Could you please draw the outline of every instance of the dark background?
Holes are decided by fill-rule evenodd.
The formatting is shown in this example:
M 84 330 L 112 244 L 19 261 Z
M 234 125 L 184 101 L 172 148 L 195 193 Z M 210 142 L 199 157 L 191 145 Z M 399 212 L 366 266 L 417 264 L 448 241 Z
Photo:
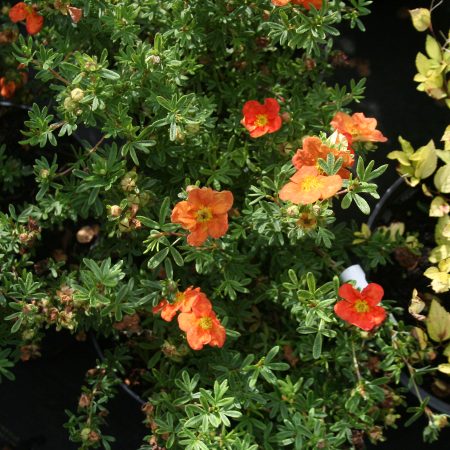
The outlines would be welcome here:
M 364 19 L 366 33 L 344 29 L 337 46 L 345 51 L 363 74 L 368 76 L 366 98 L 359 106 L 354 104 L 353 111 L 361 111 L 379 120 L 379 127 L 390 140 L 380 146 L 374 158 L 380 163 L 386 162 L 385 156 L 388 152 L 398 148 L 397 138 L 398 134 L 411 141 L 414 147 L 424 145 L 432 138 L 438 143 L 449 120 L 448 109 L 416 90 L 414 60 L 418 51 L 424 51 L 425 33 L 418 33 L 413 29 L 407 10 L 420 6 L 428 7 L 430 2 L 393 0 L 387 1 L 375 0 L 371 15 Z M 85 372 L 95 365 L 96 355 L 90 342 L 77 342 L 68 335 L 60 333 L 49 337 L 41 359 L 19 364 L 14 370 L 16 382 L 3 381 L 0 385 L 0 447 L 3 439 L 12 444 L 14 449 L 70 450 L 78 447 L 70 443 L 63 425 L 67 419 L 65 409 L 75 410 Z M 137 450 L 146 431 L 141 422 L 143 418 L 139 405 L 121 390 L 110 406 L 109 429 L 105 432 L 115 435 L 118 441 L 112 446 L 116 450 Z M 400 448 L 442 450 L 450 447 L 449 442 L 450 433 L 446 430 L 438 444 L 423 445 L 421 435 L 424 423 L 418 422 L 407 429 L 402 426 L 387 433 L 388 441 L 377 446 L 381 450 L 396 450 Z M 448 0 L 435 12 L 438 27 L 447 32 L 450 14 L 450 4 Z M 380 182 L 380 192 L 396 179 L 395 164 L 391 163 L 388 172 Z M 351 76 L 357 76 L 354 69 L 340 69 L 337 76 L 340 82 L 347 82 Z M 411 396 L 410 404 L 416 404 Z

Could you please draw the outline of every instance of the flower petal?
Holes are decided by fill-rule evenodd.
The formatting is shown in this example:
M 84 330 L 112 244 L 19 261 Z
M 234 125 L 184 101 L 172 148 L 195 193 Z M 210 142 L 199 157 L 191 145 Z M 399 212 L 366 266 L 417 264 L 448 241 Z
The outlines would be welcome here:
M 208 235 L 207 228 L 205 224 L 200 224 L 202 225 L 198 226 L 188 235 L 187 240 L 188 244 L 192 246 L 200 246 L 205 242 L 208 237 Z
M 194 208 L 199 208 L 209 206 L 214 203 L 214 191 L 210 188 L 204 187 L 202 188 L 192 189 L 188 194 L 188 201 L 190 205 Z
M 12 22 L 16 23 L 20 21 L 25 20 L 29 13 L 29 7 L 23 2 L 19 2 L 10 9 L 9 14 L 9 18 L 10 18 Z
M 323 184 L 320 190 L 320 195 L 322 199 L 326 199 L 331 197 L 335 195 L 341 188 L 343 183 L 342 178 L 338 175 L 334 175 L 330 176 L 325 176 L 321 177 Z
M 288 182 L 279 192 L 279 198 L 284 201 L 290 201 L 295 204 L 300 204 L 302 201 L 302 193 L 300 187 L 297 183 L 292 182 Z
M 228 217 L 225 213 L 220 215 L 215 215 L 207 224 L 209 237 L 210 236 L 213 238 L 217 239 L 225 235 L 228 229 Z
M 214 193 L 214 198 L 212 206 L 212 210 L 213 214 L 224 214 L 228 212 L 231 208 L 233 204 L 233 200 L 234 200 L 232 192 L 228 191 L 223 191 Z
M 341 285 L 338 292 L 339 297 L 343 298 L 344 299 L 348 302 L 352 304 L 357 300 L 362 298 L 361 293 L 350 284 L 346 282 L 346 284 Z
M 39 14 L 35 12 L 32 12 L 34 13 L 28 15 L 26 19 L 26 27 L 28 34 L 32 35 L 36 34 L 40 32 L 43 26 L 44 22 L 44 17 Z
M 197 322 L 198 320 L 194 313 L 190 312 L 191 313 L 180 313 L 178 316 L 178 323 L 179 327 L 182 331 L 186 331 L 193 328 L 197 326 Z
M 369 283 L 361 292 L 361 297 L 367 301 L 371 306 L 374 306 L 378 304 L 382 299 L 384 295 L 384 292 L 383 287 L 376 283 Z
M 171 215 L 171 222 L 180 224 L 184 228 L 190 230 L 196 227 L 197 223 L 195 216 L 192 210 L 192 206 L 186 201 L 182 201 L 177 203 L 174 208 Z

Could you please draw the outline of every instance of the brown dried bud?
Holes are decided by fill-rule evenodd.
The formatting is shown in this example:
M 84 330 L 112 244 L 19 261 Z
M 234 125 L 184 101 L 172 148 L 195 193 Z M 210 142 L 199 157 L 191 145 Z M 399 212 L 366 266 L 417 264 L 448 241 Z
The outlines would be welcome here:
M 267 37 L 262 36 L 258 36 L 255 41 L 256 41 L 256 45 L 261 48 L 263 48 L 267 47 L 270 41 Z
M 10 44 L 16 41 L 17 40 L 18 34 L 17 30 L 9 29 L 3 30 L 5 31 L 0 32 L 0 45 Z
M 365 448 L 364 437 L 364 432 L 360 430 L 352 430 L 352 439 L 351 437 L 352 442 L 356 449 L 361 450 Z
M 68 304 L 72 303 L 73 299 L 73 295 L 74 289 L 73 289 L 66 285 L 62 285 L 60 289 L 56 291 L 56 294 L 59 298 L 62 304 Z
M 86 341 L 87 337 L 86 333 L 84 331 L 80 331 L 75 335 L 75 339 L 80 342 L 82 342 Z
M 349 64 L 349 60 L 347 55 L 343 52 L 344 51 L 338 50 L 334 52 L 333 52 L 330 59 L 331 64 L 335 67 L 339 67 L 348 66 Z
M 91 398 L 89 395 L 82 393 L 84 394 L 81 394 L 78 405 L 81 408 L 85 408 L 89 406 L 91 402 Z
M 28 220 L 27 227 L 29 231 L 34 232 L 40 232 L 41 230 L 41 229 L 37 222 L 31 217 L 29 217 Z
M 25 243 L 29 240 L 30 236 L 28 233 L 21 233 L 19 236 L 19 240 L 23 243 Z
M 244 60 L 238 60 L 240 61 L 235 61 L 234 64 L 233 64 L 236 69 L 240 71 L 244 71 L 246 69 L 248 62 Z
M 83 244 L 90 243 L 98 234 L 100 229 L 98 225 L 95 225 L 91 226 L 84 226 L 77 232 L 76 237 L 78 242 Z
M 132 219 L 132 225 L 134 229 L 140 229 L 142 226 L 141 222 L 137 219 Z
M 50 322 L 54 322 L 58 319 L 59 315 L 59 311 L 57 308 L 53 307 L 49 310 L 48 314 L 48 318 Z
M 41 356 L 39 346 L 35 344 L 31 344 L 20 347 L 20 354 L 21 352 L 20 359 L 23 361 L 27 361 Z
M 43 274 L 48 268 L 48 259 L 44 259 L 35 263 L 34 266 L 33 265 L 36 274 L 39 275 Z
M 57 262 L 63 262 L 67 261 L 68 257 L 62 249 L 55 249 L 52 254 L 53 259 Z
M 406 247 L 399 247 L 394 250 L 394 256 L 399 265 L 404 268 L 408 270 L 414 270 L 417 266 L 419 262 L 420 257 L 412 252 Z
M 140 320 L 140 319 L 139 315 L 135 313 L 136 314 L 130 315 L 125 315 L 122 320 L 123 321 L 118 322 L 113 325 L 114 328 L 120 331 L 127 331 L 131 333 L 137 333 L 141 331 Z
M 270 19 L 270 11 L 266 10 L 263 10 L 263 12 L 262 17 L 264 21 L 266 21 Z
M 143 413 L 147 415 L 148 416 L 153 416 L 154 412 L 154 406 L 150 403 L 148 402 L 144 404 L 141 409 Z
M 384 440 L 383 429 L 379 426 L 374 426 L 373 428 L 368 431 L 368 435 L 372 442 L 380 442 Z
M 315 69 L 317 64 L 315 60 L 311 58 L 306 58 L 305 61 L 305 66 L 306 70 L 311 71 Z
M 289 112 L 284 112 L 280 114 L 281 117 L 283 122 L 288 123 L 291 121 L 291 116 Z

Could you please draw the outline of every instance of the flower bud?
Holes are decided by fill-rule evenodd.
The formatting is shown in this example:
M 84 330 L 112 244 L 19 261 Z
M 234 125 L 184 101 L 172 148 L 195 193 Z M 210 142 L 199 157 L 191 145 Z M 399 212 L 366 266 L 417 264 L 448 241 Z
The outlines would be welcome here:
M 283 122 L 288 123 L 291 121 L 291 117 L 290 113 L 286 112 L 284 112 L 280 114 L 281 117 Z
M 91 429 L 86 427 L 87 428 L 83 428 L 80 433 L 80 436 L 83 441 L 85 441 L 89 440 L 89 434 L 91 433 Z
M 148 59 L 149 59 L 150 62 L 154 65 L 155 65 L 159 64 L 161 60 L 160 57 L 161 56 L 155 55 L 150 55 Z
M 442 429 L 446 427 L 448 423 L 448 421 L 447 416 L 443 415 L 435 415 L 437 414 L 433 415 L 433 423 L 437 428 Z
M 131 229 L 129 219 L 125 217 L 125 218 L 120 221 L 119 224 L 119 231 L 127 233 L 131 231 Z
M 65 97 L 63 105 L 65 110 L 70 111 L 72 111 L 76 106 L 76 104 L 71 97 Z
M 122 207 L 121 209 L 118 205 L 114 205 L 110 207 L 110 215 L 114 217 L 116 217 L 120 216 L 122 212 Z
M 130 171 L 125 174 L 121 181 L 121 188 L 126 192 L 130 192 L 135 190 L 136 186 L 137 175 L 135 171 Z
M 299 212 L 299 210 L 298 206 L 294 205 L 291 206 L 286 209 L 287 216 L 294 217 L 298 216 Z
M 31 329 L 27 329 L 29 330 L 24 330 L 22 333 L 22 339 L 25 340 L 31 340 L 35 335 L 35 331 Z
M 70 96 L 75 102 L 80 102 L 84 97 L 84 92 L 83 90 L 79 88 L 76 88 L 71 91 Z

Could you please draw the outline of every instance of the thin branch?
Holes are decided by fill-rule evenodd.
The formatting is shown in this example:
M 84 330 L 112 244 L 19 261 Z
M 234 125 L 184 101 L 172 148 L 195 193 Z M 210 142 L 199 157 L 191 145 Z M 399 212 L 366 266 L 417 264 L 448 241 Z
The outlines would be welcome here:
M 355 350 L 354 343 L 355 342 L 351 341 L 352 355 L 353 363 L 358 382 L 359 386 L 361 387 L 360 390 L 361 396 L 365 399 L 367 399 L 367 397 L 363 387 L 364 382 L 361 376 Z
M 105 140 L 105 136 L 102 136 L 98 142 L 89 150 L 89 154 L 94 153 L 100 146 L 104 141 Z

